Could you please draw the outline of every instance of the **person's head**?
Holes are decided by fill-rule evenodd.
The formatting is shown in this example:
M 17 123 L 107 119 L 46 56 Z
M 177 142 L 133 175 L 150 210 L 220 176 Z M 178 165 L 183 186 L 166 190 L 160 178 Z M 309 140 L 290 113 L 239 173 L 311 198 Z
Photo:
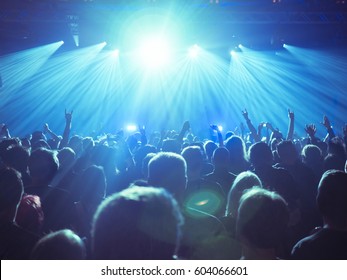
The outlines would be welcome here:
M 309 165 L 315 165 L 319 163 L 322 163 L 323 159 L 322 157 L 322 153 L 321 149 L 317 146 L 316 145 L 308 144 L 309 145 L 305 145 L 302 151 L 302 156 L 303 162 L 304 162 Z
M 40 197 L 35 195 L 24 195 L 21 200 L 18 209 L 16 217 L 16 223 L 23 228 L 34 233 L 39 234 L 41 233 L 42 228 L 44 220 L 44 214 L 41 205 Z
M 330 226 L 334 228 L 343 229 L 347 229 L 347 174 L 342 171 L 338 170 L 327 170 L 323 175 L 319 183 L 318 190 L 317 198 L 317 202 L 318 208 L 321 214 L 326 225 Z
M 218 148 L 214 150 L 212 160 L 213 166 L 214 164 L 215 169 L 222 168 L 227 168 L 229 163 L 229 152 L 226 148 L 222 147 L 218 147 Z
M 274 249 L 279 246 L 285 235 L 289 219 L 289 214 L 285 200 L 281 196 L 274 192 L 259 188 L 252 188 L 242 195 L 238 212 L 237 223 L 237 235 L 241 242 L 247 247 L 261 249 Z
M 241 160 L 246 160 L 246 151 L 245 144 L 242 138 L 238 136 L 234 135 L 232 136 L 226 140 L 225 146 L 228 150 L 230 155 L 230 159 L 233 161 L 234 160 L 238 160 L 243 159 Z
M 250 161 L 255 168 L 262 166 L 271 166 L 273 162 L 273 156 L 270 148 L 266 143 L 262 142 L 257 142 L 250 147 L 249 152 L 249 157 Z
M 27 170 L 29 157 L 30 155 L 29 150 L 19 145 L 10 145 L 4 153 L 2 158 L 5 165 L 13 168 L 20 172 L 26 172 Z
M 94 217 L 92 228 L 92 251 L 94 259 L 138 259 L 172 259 L 177 250 L 181 233 L 181 227 L 183 223 L 183 219 L 176 201 L 167 191 L 161 188 L 143 187 L 133 186 L 109 197 L 100 205 Z
M 144 158 L 142 162 L 142 172 L 143 178 L 148 178 L 148 167 L 149 161 L 157 154 L 155 153 L 148 153 Z
M 175 153 L 165 152 L 161 152 L 156 155 L 149 161 L 148 166 L 148 183 L 155 187 L 161 187 L 169 191 L 176 199 L 180 204 L 182 201 L 184 192 L 186 187 L 187 179 L 186 174 L 187 170 L 186 163 L 183 157 Z
M 245 191 L 252 188 L 256 186 L 262 188 L 262 184 L 260 179 L 259 178 L 256 174 L 250 171 L 244 171 L 246 172 L 241 172 L 235 179 L 229 191 L 228 196 L 227 202 L 226 211 L 225 215 L 228 216 L 230 215 L 235 218 L 237 217 L 240 199 L 244 192 Z
M 162 151 L 165 152 L 172 152 L 178 154 L 180 154 L 181 150 L 181 144 L 175 139 L 165 139 L 163 142 L 162 147 Z
M 31 255 L 31 259 L 36 260 L 81 260 L 85 259 L 86 255 L 86 249 L 84 244 L 80 237 L 70 230 L 64 229 L 48 234 L 40 239 L 34 247 Z
M 189 146 L 185 148 L 184 148 L 181 154 L 185 160 L 187 164 L 187 170 L 188 180 L 190 180 L 192 174 L 200 176 L 204 161 L 203 155 L 200 147 L 198 146 Z
M 209 161 L 211 161 L 213 153 L 218 146 L 217 145 L 217 144 L 210 140 L 204 143 L 204 147 L 205 153 Z
M 23 194 L 23 184 L 21 178 L 21 176 L 19 172 L 12 168 L 1 168 L 0 171 L 0 220 L 6 220 L 12 222 L 15 218 L 18 206 L 20 201 Z
M 83 138 L 81 136 L 75 135 L 69 139 L 68 146 L 69 147 L 73 149 L 77 156 L 81 155 L 81 154 L 83 151 Z
M 150 145 L 146 145 L 142 146 L 135 152 L 134 157 L 135 164 L 140 168 L 142 168 L 142 164 L 143 160 L 146 156 L 147 154 L 152 153 L 156 153 L 156 149 L 154 146 Z
M 281 141 L 277 146 L 277 151 L 280 161 L 285 164 L 291 165 L 295 163 L 297 161 L 298 157 L 297 151 L 295 146 L 293 142 L 288 140 L 283 140 L 285 141 Z
M 73 149 L 72 149 L 68 147 L 65 147 L 59 151 L 57 155 L 58 159 L 59 159 L 60 169 L 63 169 L 71 167 L 75 160 L 76 154 Z
M 39 148 L 31 153 L 28 164 L 29 168 L 30 175 L 32 179 L 33 184 L 48 185 L 56 174 L 59 167 L 59 161 L 57 157 L 55 152 L 48 150 L 44 148 Z
M 76 186 L 80 192 L 80 200 L 84 203 L 86 207 L 98 204 L 105 198 L 106 194 L 106 181 L 104 172 L 102 167 L 92 165 L 85 169 L 79 176 L 77 182 L 78 186 Z

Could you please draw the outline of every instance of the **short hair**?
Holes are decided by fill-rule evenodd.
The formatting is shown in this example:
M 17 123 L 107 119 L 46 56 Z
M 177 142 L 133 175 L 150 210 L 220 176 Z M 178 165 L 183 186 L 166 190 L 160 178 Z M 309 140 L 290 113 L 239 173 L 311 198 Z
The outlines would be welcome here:
M 246 160 L 246 150 L 245 143 L 242 138 L 236 135 L 233 135 L 227 139 L 225 143 L 225 146 L 228 150 L 230 154 L 230 157 L 238 159 L 242 158 Z
M 161 152 L 156 155 L 149 161 L 148 166 L 148 183 L 153 186 L 158 187 L 162 187 L 169 191 L 170 193 L 174 195 L 177 200 L 181 199 L 185 190 L 186 184 L 186 162 L 182 156 L 175 153 L 167 152 Z
M 19 172 L 12 168 L 1 168 L 0 171 L 0 212 L 2 212 L 18 206 L 19 203 L 23 194 L 23 184 L 21 178 L 21 176 Z
M 262 164 L 268 165 L 272 165 L 273 157 L 270 147 L 265 143 L 263 142 L 257 142 L 250 147 L 249 152 L 249 158 L 251 163 L 255 166 L 264 165 Z
M 37 150 L 33 151 L 29 158 L 29 163 L 28 163 L 30 174 L 32 178 L 38 178 L 42 181 L 49 183 L 53 178 L 55 175 L 59 167 L 59 161 L 57 157 L 55 152 L 48 150 L 44 148 L 38 148 Z
M 289 214 L 285 200 L 279 194 L 264 189 L 256 188 L 252 188 L 243 195 L 240 200 L 240 206 L 238 211 L 237 224 L 237 235 L 240 239 L 251 247 L 264 249 L 275 248 L 279 245 L 285 236 L 286 231 L 289 219 Z
M 307 163 L 314 163 L 321 162 L 323 161 L 321 149 L 317 146 L 316 145 L 308 144 L 307 146 L 306 144 L 302 150 L 302 154 L 303 160 Z
M 318 189 L 317 200 L 317 205 L 320 212 L 323 217 L 327 217 L 331 223 L 333 223 L 336 227 L 345 228 L 347 227 L 347 174 L 342 171 L 338 170 L 327 170 L 323 175 L 319 183 Z
M 94 258 L 99 259 L 171 259 L 176 252 L 181 234 L 181 227 L 183 223 L 183 219 L 181 213 L 175 200 L 167 191 L 161 188 L 143 187 L 133 186 L 109 197 L 99 206 L 94 217 L 92 228 L 92 249 Z
M 289 140 L 283 140 L 278 144 L 276 149 L 279 157 L 282 161 L 297 159 L 298 156 L 296 148 L 293 142 Z
M 187 164 L 187 169 L 190 170 L 197 170 L 201 169 L 204 161 L 204 159 L 201 148 L 198 146 L 189 146 L 185 148 L 184 148 L 181 154 L 185 160 Z
M 239 205 L 240 199 L 243 195 L 244 191 L 252 188 L 256 186 L 262 188 L 262 184 L 261 181 L 258 176 L 254 173 L 250 171 L 245 171 L 237 175 L 229 191 L 227 201 L 226 211 L 225 216 L 231 215 L 235 217 L 237 216 L 237 213 Z
M 14 168 L 18 171 L 22 172 L 26 172 L 27 167 L 28 165 L 28 161 L 30 154 L 29 150 L 22 146 L 18 145 L 10 145 L 4 153 L 2 157 L 4 163 L 8 166 Z
M 39 240 L 33 249 L 31 259 L 38 260 L 80 260 L 85 259 L 86 253 L 85 245 L 79 236 L 72 231 L 67 229 L 64 229 L 48 234 Z
M 69 167 L 72 163 L 73 165 L 76 155 L 75 151 L 71 148 L 67 147 L 65 147 L 60 150 L 59 151 L 57 155 L 58 159 L 59 159 L 59 163 L 61 167 Z

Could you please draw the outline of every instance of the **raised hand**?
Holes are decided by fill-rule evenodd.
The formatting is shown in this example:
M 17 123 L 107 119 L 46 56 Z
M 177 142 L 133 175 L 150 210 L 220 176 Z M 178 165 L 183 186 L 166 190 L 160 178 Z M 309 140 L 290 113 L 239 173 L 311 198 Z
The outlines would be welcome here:
M 72 121 L 73 109 L 70 113 L 68 112 L 66 110 L 65 108 L 65 118 L 67 122 L 71 122 Z
M 305 126 L 305 130 L 307 134 L 311 137 L 314 137 L 316 132 L 316 126 L 313 124 L 308 124 Z
M 218 132 L 219 131 L 219 127 L 217 125 L 213 124 L 211 124 L 210 127 L 211 129 Z
M 331 127 L 330 121 L 329 120 L 327 116 L 325 114 L 323 117 L 323 122 L 320 123 L 326 127 L 326 129 L 330 129 Z
M 288 110 L 288 116 L 290 120 L 294 120 L 294 116 L 295 118 L 294 113 L 294 112 L 289 109 Z
M 49 127 L 47 123 L 45 123 L 43 127 L 43 133 L 45 133 L 45 134 L 49 132 Z
M 242 112 L 241 110 L 243 116 L 247 122 L 248 119 L 249 121 L 248 112 L 245 108 Z

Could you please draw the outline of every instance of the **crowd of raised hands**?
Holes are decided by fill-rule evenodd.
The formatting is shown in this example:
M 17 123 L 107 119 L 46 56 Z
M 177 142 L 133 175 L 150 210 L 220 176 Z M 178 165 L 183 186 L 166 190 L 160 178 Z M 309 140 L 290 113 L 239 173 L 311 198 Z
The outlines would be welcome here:
M 148 132 L 142 124 L 136 131 L 131 133 L 121 130 L 113 134 L 105 132 L 97 136 L 70 135 L 73 125 L 73 111 L 65 111 L 65 124 L 61 135 L 51 130 L 48 123 L 44 123 L 41 131 L 35 131 L 27 138 L 13 136 L 7 124 L 0 124 L 0 231 L 1 235 L 0 246 L 1 259 L 251 259 L 347 259 L 347 195 L 346 166 L 347 124 L 340 131 L 334 131 L 328 117 L 324 115 L 320 126 L 326 130 L 326 135 L 322 140 L 316 136 L 317 126 L 308 122 L 301 136 L 295 130 L 295 113 L 288 108 L 288 129 L 285 134 L 268 122 L 262 122 L 256 127 L 245 109 L 240 112 L 245 121 L 234 131 L 223 132 L 215 123 L 205 128 L 212 135 L 208 140 L 194 134 L 194 125 L 187 121 L 177 130 L 167 130 Z

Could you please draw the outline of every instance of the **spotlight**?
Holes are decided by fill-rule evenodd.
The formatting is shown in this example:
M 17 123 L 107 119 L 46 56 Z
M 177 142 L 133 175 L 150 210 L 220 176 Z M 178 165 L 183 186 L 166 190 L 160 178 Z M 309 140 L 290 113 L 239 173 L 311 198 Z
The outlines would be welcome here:
M 128 132 L 133 132 L 137 130 L 137 126 L 132 124 L 129 124 L 129 126 L 128 124 L 126 128 Z
M 150 39 L 144 42 L 142 46 L 139 51 L 139 56 L 142 61 L 147 67 L 154 68 L 162 66 L 168 63 L 170 59 L 170 49 L 168 43 L 164 40 L 160 38 L 153 38 L 155 39 Z
M 189 48 L 188 54 L 190 58 L 196 58 L 199 54 L 201 50 L 199 46 L 196 43 L 195 45 Z
M 116 49 L 114 50 L 113 50 L 111 54 L 113 56 L 111 57 L 117 58 L 119 55 L 119 51 L 120 50 Z

